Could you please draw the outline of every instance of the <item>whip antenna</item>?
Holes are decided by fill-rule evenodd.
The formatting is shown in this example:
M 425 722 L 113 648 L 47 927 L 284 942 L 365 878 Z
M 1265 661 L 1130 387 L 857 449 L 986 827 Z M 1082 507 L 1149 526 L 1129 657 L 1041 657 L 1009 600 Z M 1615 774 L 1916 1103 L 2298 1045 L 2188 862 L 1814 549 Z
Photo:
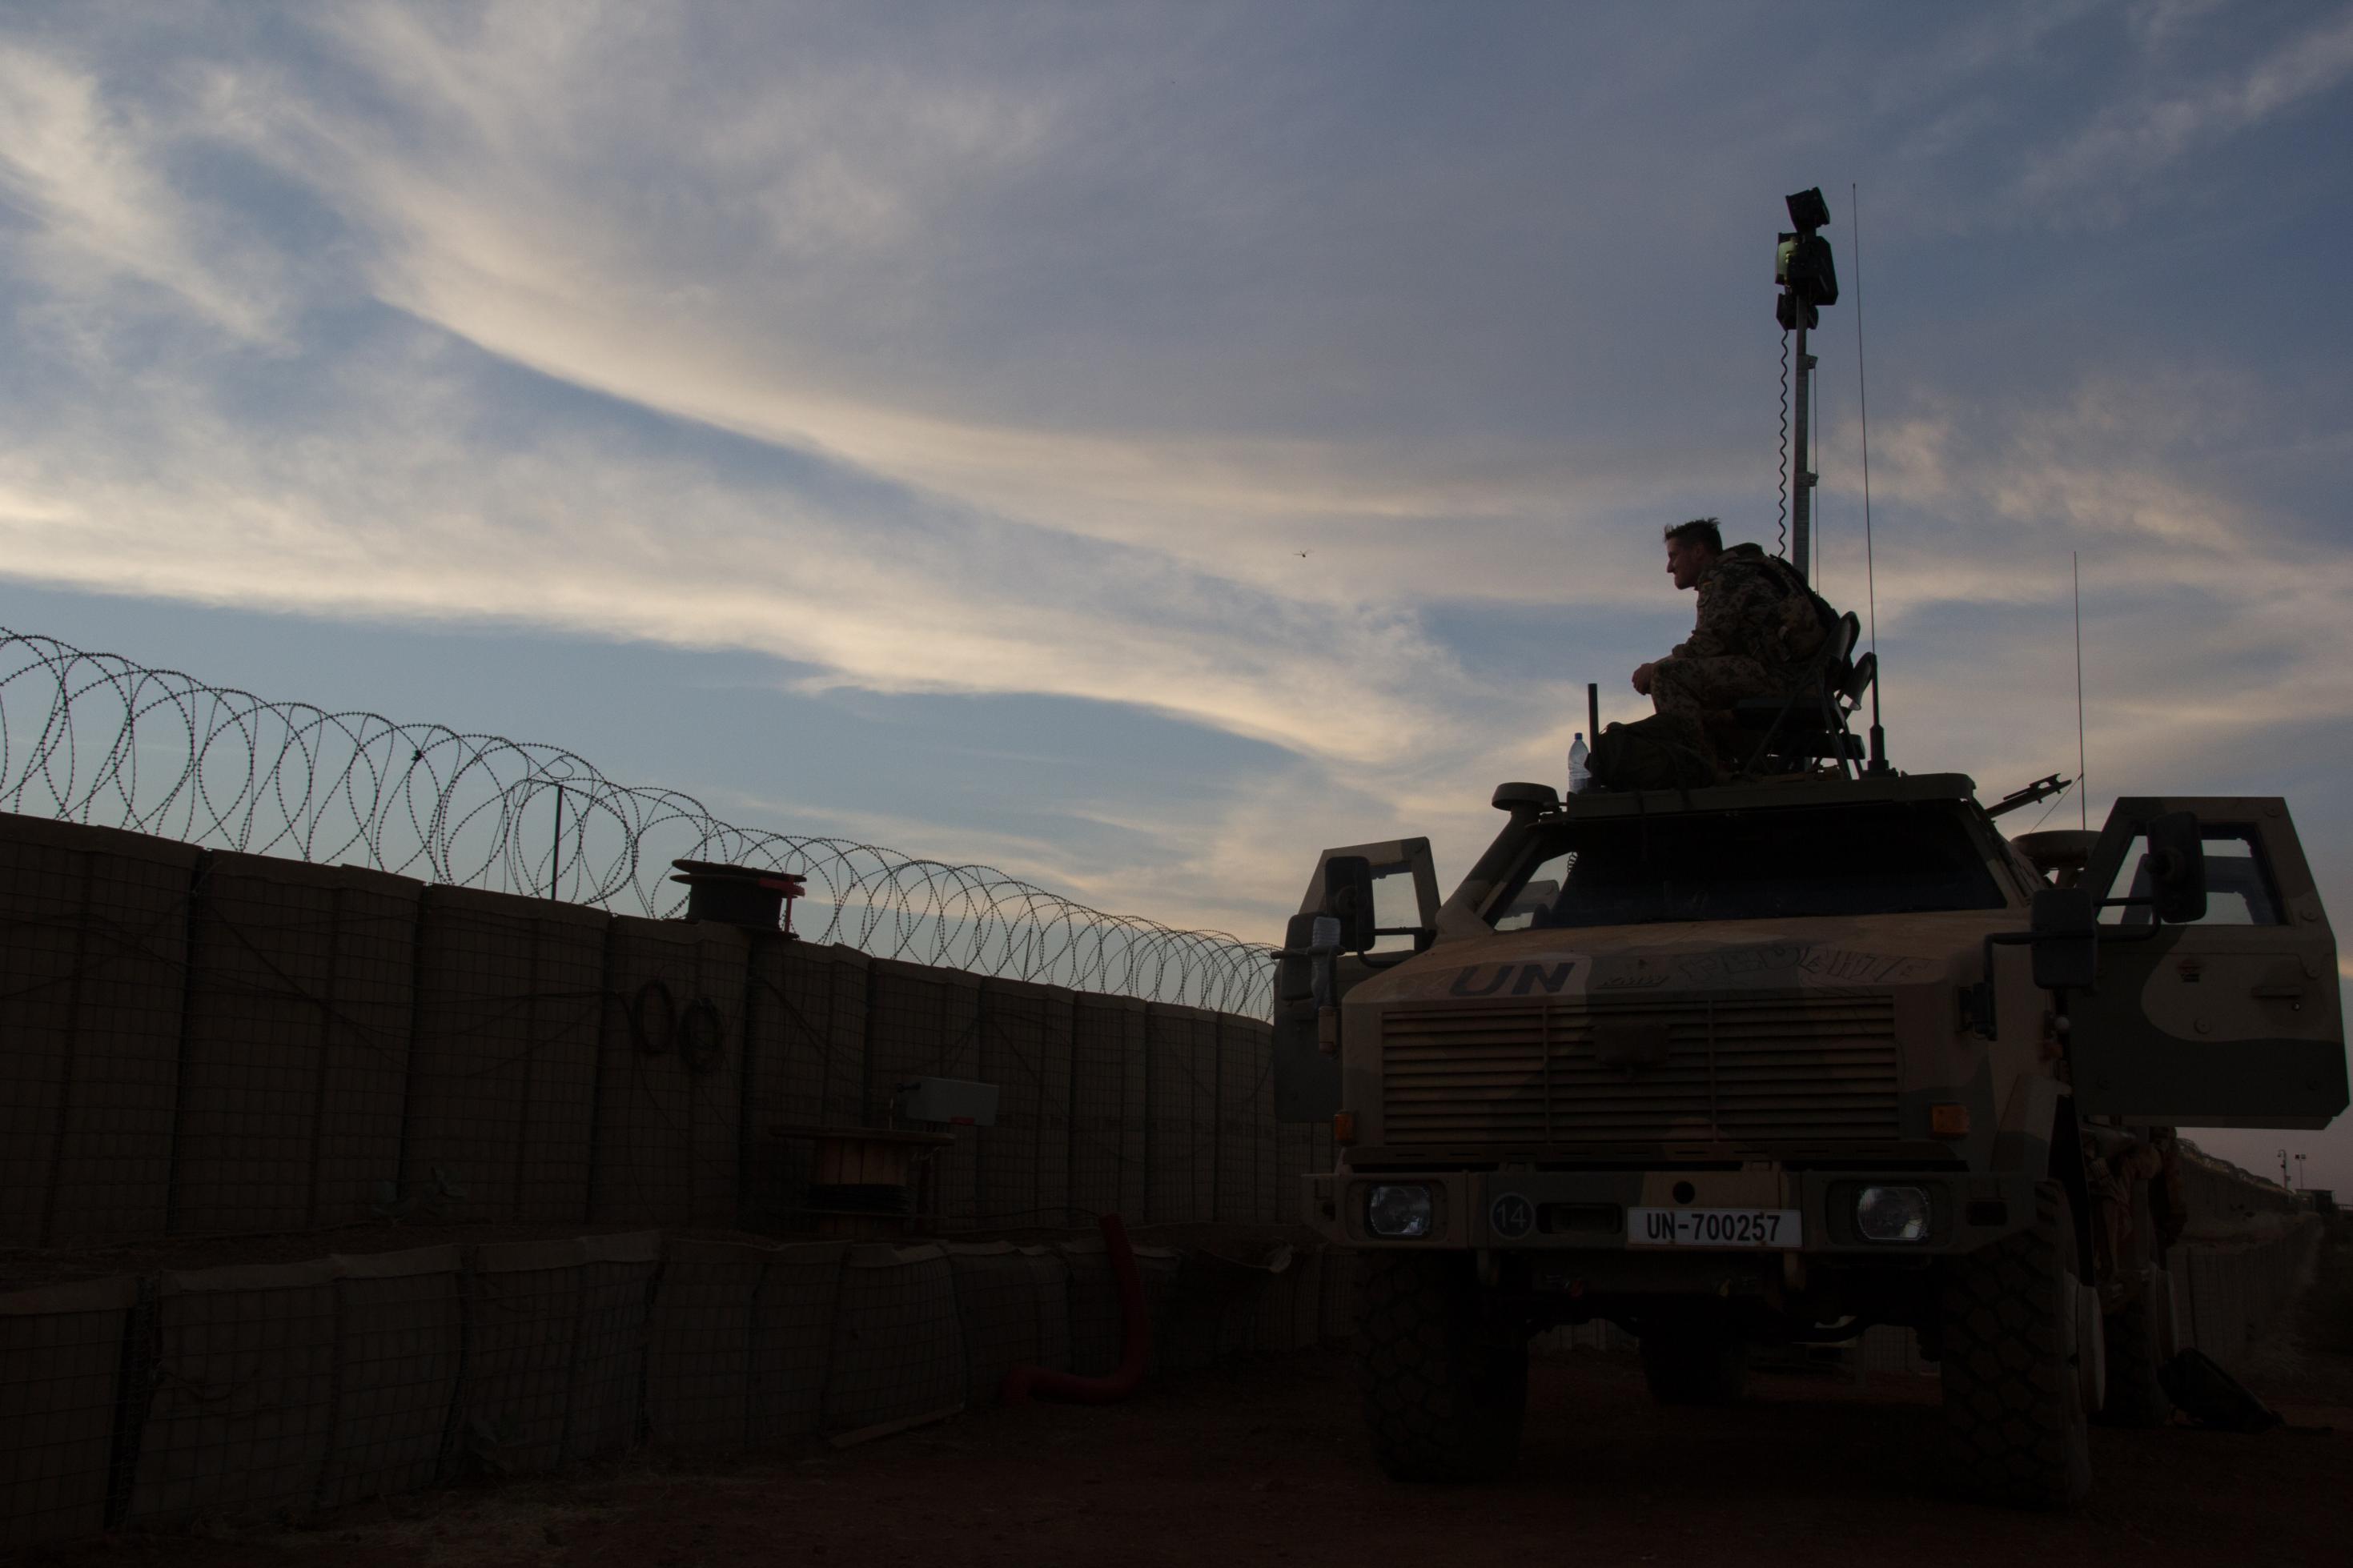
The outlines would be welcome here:
M 2080 594 L 2080 561 L 2078 552 L 2071 551 L 2071 575 L 2073 595 L 2074 641 L 2079 750 L 2079 768 L 2076 781 L 2079 797 L 2079 826 L 2088 832 L 2088 796 L 2083 786 L 2086 772 L 2085 756 Z
M 1881 677 L 1876 658 L 1875 570 L 1873 533 L 1868 433 L 1867 388 L 1863 331 L 1863 290 L 1860 259 L 1860 228 L 1859 187 L 1851 182 L 1851 209 L 1853 218 L 1852 247 L 1857 328 L 1858 400 L 1862 443 L 1862 465 L 1866 550 L 1866 577 L 1870 645 L 1874 668 L 1871 689 L 1873 713 L 1869 734 L 1871 757 L 1867 772 L 1876 774 L 1890 772 L 1884 754 L 1884 735 L 1881 717 Z

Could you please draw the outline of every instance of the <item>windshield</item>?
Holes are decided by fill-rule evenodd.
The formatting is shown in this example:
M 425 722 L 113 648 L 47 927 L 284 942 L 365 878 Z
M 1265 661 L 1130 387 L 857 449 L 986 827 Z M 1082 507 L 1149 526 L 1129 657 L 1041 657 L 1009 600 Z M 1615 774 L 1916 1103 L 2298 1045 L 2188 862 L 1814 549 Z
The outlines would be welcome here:
M 1625 817 L 1561 824 L 1548 830 L 1533 861 L 1491 909 L 1497 931 L 1644 923 L 1849 915 L 2002 908 L 2005 899 L 1957 809 L 1946 803 L 1881 803 L 1825 808 Z

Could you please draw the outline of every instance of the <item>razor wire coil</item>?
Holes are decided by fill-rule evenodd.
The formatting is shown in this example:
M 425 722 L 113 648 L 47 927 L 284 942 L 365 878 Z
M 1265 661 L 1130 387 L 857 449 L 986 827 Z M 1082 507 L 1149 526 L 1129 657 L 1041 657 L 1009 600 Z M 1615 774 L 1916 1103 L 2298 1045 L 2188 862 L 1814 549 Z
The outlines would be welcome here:
M 1270 950 L 1219 931 L 1190 931 L 1096 910 L 990 868 L 911 858 L 879 845 L 734 826 L 679 790 L 617 784 L 565 748 L 271 699 L 0 626 L 0 810 L 172 837 L 206 847 L 369 868 L 438 884 L 547 897 L 653 918 L 677 917 L 686 894 L 667 882 L 672 859 L 706 859 L 806 877 L 794 926 L 807 940 L 843 943 L 871 955 L 1264 1017 L 1271 1009 Z

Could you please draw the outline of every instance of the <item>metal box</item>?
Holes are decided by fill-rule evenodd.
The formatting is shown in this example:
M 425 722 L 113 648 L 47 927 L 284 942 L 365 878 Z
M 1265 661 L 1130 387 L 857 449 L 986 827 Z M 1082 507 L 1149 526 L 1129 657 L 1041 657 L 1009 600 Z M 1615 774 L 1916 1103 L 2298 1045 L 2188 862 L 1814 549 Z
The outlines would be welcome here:
M 896 1113 L 903 1120 L 920 1122 L 985 1127 L 995 1126 L 1000 1089 L 993 1084 L 937 1078 L 921 1078 L 900 1083 L 896 1098 Z

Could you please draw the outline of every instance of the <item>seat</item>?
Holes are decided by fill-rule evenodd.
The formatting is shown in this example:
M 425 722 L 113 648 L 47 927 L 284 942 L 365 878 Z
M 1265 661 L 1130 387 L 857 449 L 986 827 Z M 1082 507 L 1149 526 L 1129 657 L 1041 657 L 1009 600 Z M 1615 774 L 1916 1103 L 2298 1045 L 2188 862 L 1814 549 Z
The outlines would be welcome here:
M 1865 757 L 1862 738 L 1849 732 L 1848 721 L 1876 680 L 1876 653 L 1852 657 L 1862 632 L 1857 616 L 1851 611 L 1841 616 L 1804 677 L 1788 697 L 1746 699 L 1733 705 L 1734 722 L 1744 731 L 1762 731 L 1742 771 L 1751 775 L 1765 772 L 1795 772 L 1816 761 L 1835 760 L 1842 776 L 1853 776 L 1851 765 Z

